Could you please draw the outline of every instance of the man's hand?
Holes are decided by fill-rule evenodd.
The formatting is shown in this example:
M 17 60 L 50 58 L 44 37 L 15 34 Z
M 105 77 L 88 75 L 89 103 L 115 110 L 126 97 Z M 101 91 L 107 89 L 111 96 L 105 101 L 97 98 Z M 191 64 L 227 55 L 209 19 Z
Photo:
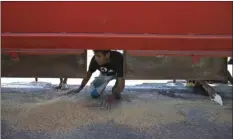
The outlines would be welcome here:
M 100 106 L 100 107 L 105 108 L 110 110 L 113 102 L 113 96 L 108 96 L 107 100 L 105 99 L 101 101 Z
M 83 79 L 81 83 L 81 86 L 76 90 L 71 90 L 64 95 L 66 95 L 79 93 L 85 86 L 89 80 L 92 75 L 92 73 L 88 71 L 86 75 Z
M 82 89 L 83 88 L 79 88 L 77 89 L 71 90 L 66 93 L 67 95 L 71 94 L 75 94 L 79 93 Z

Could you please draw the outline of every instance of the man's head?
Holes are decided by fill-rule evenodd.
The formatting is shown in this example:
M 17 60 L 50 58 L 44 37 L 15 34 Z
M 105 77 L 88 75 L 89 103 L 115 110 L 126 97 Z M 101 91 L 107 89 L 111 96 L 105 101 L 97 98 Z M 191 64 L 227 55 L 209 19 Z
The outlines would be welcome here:
M 99 65 L 102 65 L 108 63 L 110 59 L 110 51 L 112 50 L 93 50 L 94 52 L 95 59 Z

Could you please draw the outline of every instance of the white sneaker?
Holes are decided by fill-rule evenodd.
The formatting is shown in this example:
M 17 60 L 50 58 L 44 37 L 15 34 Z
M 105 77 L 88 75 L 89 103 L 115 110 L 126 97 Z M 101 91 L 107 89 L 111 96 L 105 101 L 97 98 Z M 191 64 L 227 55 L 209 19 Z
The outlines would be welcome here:
M 223 103 L 222 99 L 220 95 L 217 94 L 213 97 L 215 98 L 211 100 L 213 100 L 222 106 L 223 104 Z
M 68 89 L 68 85 L 64 83 L 62 83 L 61 90 L 63 90 Z

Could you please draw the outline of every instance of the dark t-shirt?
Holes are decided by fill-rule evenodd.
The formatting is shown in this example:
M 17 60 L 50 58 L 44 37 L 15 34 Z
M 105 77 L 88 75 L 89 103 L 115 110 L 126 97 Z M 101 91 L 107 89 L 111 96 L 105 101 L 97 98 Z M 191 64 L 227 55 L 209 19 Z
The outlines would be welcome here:
M 123 55 L 119 52 L 115 51 L 111 51 L 110 54 L 110 62 L 106 64 L 99 66 L 96 61 L 93 55 L 93 57 L 92 57 L 89 67 L 89 72 L 93 73 L 94 72 L 98 69 L 103 75 L 112 76 L 123 77 Z

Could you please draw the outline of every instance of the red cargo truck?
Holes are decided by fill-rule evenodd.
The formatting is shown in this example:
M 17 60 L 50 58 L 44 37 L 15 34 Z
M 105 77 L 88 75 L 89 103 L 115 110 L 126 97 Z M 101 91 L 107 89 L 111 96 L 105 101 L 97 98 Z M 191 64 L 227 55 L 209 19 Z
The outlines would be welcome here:
M 227 63 L 224 57 L 232 56 L 232 2 L 1 2 L 2 6 L 2 28 L 1 32 L 2 46 L 2 77 L 11 77 L 83 77 L 86 70 L 86 49 L 116 49 L 124 50 L 125 62 L 125 72 L 127 79 L 171 79 L 226 80 L 226 75 Z

